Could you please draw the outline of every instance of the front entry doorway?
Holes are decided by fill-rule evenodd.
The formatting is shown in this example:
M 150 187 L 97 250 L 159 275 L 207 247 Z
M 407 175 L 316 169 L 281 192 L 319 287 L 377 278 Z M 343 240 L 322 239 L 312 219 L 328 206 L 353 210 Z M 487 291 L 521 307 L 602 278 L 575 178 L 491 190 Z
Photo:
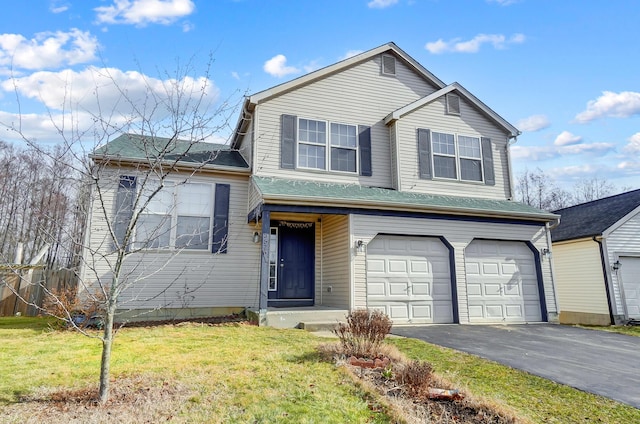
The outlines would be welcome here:
M 268 305 L 275 307 L 314 306 L 314 298 L 315 256 L 314 252 L 315 242 L 315 230 L 314 223 L 277 221 L 272 223 L 270 238 L 270 278 L 269 282 Z

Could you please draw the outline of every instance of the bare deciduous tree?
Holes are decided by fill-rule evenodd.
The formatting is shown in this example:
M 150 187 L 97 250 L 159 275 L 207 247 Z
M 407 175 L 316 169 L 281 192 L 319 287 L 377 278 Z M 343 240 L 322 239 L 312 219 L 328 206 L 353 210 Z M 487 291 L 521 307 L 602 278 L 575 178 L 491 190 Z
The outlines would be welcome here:
M 102 404 L 108 400 L 110 364 L 117 313 L 127 301 L 136 300 L 143 303 L 145 295 L 159 297 L 171 290 L 172 283 L 183 284 L 180 301 L 185 302 L 197 287 L 185 283 L 178 277 L 159 293 L 149 294 L 144 292 L 144 285 L 185 249 L 200 248 L 223 248 L 226 242 L 210 234 L 212 226 L 205 218 L 193 217 L 181 221 L 169 218 L 181 207 L 178 201 L 182 187 L 188 187 L 190 179 L 215 160 L 217 149 L 207 142 L 219 134 L 227 134 L 230 120 L 240 102 L 236 100 L 217 101 L 217 92 L 209 77 L 209 66 L 203 76 L 194 77 L 195 70 L 190 62 L 186 67 L 179 65 L 176 73 L 159 79 L 139 75 L 145 82 L 134 90 L 129 88 L 107 68 L 96 69 L 92 103 L 86 101 L 86 93 L 73 93 L 71 83 L 67 88 L 64 112 L 61 116 L 50 112 L 51 121 L 61 138 L 59 150 L 44 150 L 26 134 L 19 122 L 2 124 L 20 136 L 26 145 L 53 162 L 58 162 L 63 151 L 67 156 L 65 162 L 70 166 L 63 173 L 75 182 L 74 191 L 79 200 L 77 205 L 65 204 L 64 216 L 51 214 L 44 218 L 52 225 L 47 231 L 69 241 L 64 247 L 72 253 L 82 252 L 80 295 L 87 301 L 101 304 L 103 328 L 100 334 L 86 330 L 66 307 L 59 316 L 80 332 L 99 339 L 102 345 L 99 397 Z M 53 179 L 47 187 L 40 185 L 35 203 L 50 204 L 64 201 L 57 194 L 61 180 Z M 115 146 L 109 142 L 122 134 L 135 134 L 136 151 L 132 153 L 129 146 Z M 149 249 L 164 249 L 169 253 L 160 261 L 150 260 Z M 38 165 L 21 170 L 28 175 L 15 178 L 37 180 Z M 5 207 L 14 214 L 21 207 L 10 202 Z M 89 117 L 93 125 L 83 126 L 79 116 Z M 86 232 L 82 230 L 81 222 L 87 222 Z M 163 208 L 170 212 L 163 214 L 158 211 Z M 31 204 L 26 206 L 27 210 L 34 210 Z M 1 144 L 3 150 L 12 149 Z M 62 242 L 55 249 L 63 249 Z M 64 306 L 59 298 L 58 306 Z
M 572 202 L 571 194 L 557 185 L 554 180 L 538 168 L 534 171 L 525 170 L 518 178 L 516 186 L 517 199 L 523 203 L 545 210 L 555 210 L 569 206 Z

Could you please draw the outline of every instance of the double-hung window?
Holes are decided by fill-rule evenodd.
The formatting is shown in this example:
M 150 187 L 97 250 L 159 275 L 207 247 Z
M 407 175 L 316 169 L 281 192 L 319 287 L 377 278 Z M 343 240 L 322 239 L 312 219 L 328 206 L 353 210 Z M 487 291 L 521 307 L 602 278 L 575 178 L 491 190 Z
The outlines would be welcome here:
M 317 121 L 305 119 L 299 119 L 298 149 L 298 165 L 303 168 L 326 169 L 326 122 L 322 121 Z
M 482 158 L 481 153 L 480 138 L 464 136 L 458 136 L 459 155 L 460 167 L 460 177 L 462 180 L 475 181 L 482 181 Z
M 343 124 L 331 123 L 331 171 L 356 172 L 357 150 L 357 131 L 356 126 Z
M 433 166 L 434 176 L 439 178 L 458 179 L 466 181 L 483 181 L 482 157 L 480 141 L 480 138 L 443 133 L 432 132 Z
M 298 167 L 313 169 L 357 173 L 358 136 L 357 126 L 337 123 L 328 123 L 324 121 L 319 121 L 300 118 L 298 122 L 298 161 Z M 326 130 L 329 125 L 329 131 Z
M 213 197 L 212 185 L 201 183 L 188 183 L 176 184 L 172 182 L 164 182 L 163 187 L 153 196 L 144 209 L 140 212 L 135 233 L 135 247 L 151 249 L 181 249 L 206 250 L 210 248 L 211 221 Z M 148 199 L 159 187 L 158 182 L 149 181 L 143 189 L 141 200 Z

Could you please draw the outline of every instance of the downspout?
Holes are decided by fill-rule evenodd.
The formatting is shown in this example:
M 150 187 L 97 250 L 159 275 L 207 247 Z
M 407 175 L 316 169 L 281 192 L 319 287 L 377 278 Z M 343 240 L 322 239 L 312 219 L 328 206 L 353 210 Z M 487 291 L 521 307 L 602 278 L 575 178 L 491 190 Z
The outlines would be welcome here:
M 602 268 L 604 279 L 605 288 L 608 306 L 609 311 L 610 323 L 611 325 L 615 325 L 615 321 L 612 309 L 612 303 L 608 277 L 606 264 L 604 250 L 603 245 L 601 240 L 598 240 L 597 236 L 593 236 L 593 241 L 599 244 L 599 248 Z
M 321 216 L 318 220 L 320 227 L 320 305 L 323 305 L 323 294 L 324 290 L 323 285 L 323 264 L 324 260 L 323 253 L 323 224 Z

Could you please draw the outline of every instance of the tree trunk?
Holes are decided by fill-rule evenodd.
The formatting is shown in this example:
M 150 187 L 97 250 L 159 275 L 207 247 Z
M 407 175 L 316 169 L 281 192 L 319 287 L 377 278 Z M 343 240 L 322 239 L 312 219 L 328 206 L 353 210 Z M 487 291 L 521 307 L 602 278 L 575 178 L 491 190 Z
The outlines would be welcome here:
M 109 302 L 105 315 L 102 344 L 103 344 L 102 350 L 100 374 L 99 401 L 103 405 L 109 400 L 110 368 L 110 363 L 113 338 L 113 328 L 116 302 Z

